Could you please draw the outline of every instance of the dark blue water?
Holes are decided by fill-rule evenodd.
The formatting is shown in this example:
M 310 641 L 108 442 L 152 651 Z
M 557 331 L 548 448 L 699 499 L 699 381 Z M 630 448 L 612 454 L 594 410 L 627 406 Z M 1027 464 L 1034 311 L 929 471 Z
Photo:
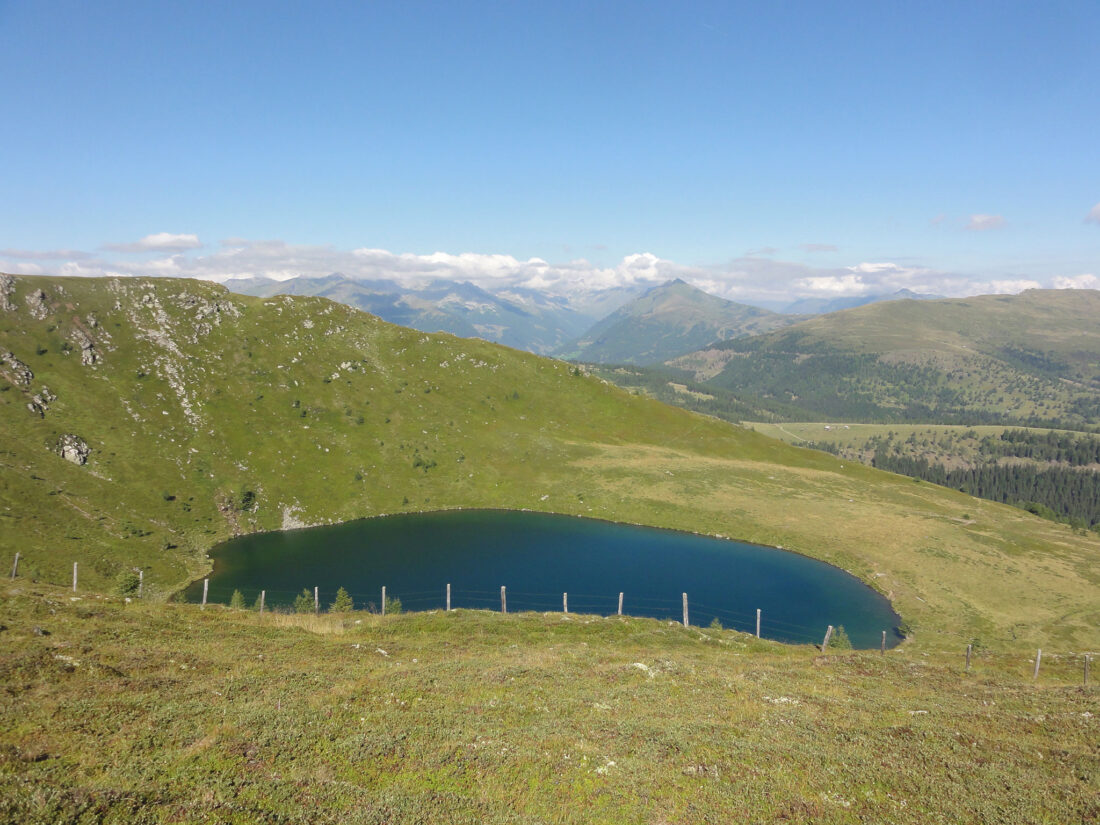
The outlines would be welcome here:
M 250 535 L 221 544 L 210 553 L 214 561 L 208 600 L 225 604 L 238 588 L 250 605 L 265 588 L 267 606 L 290 605 L 301 591 L 319 586 L 321 605 L 326 608 L 341 585 L 350 592 L 358 608 L 378 607 L 383 584 L 389 597 L 399 597 L 405 610 L 426 610 L 444 607 L 446 583 L 452 584 L 452 607 L 500 609 L 500 586 L 507 586 L 508 611 L 561 611 L 563 592 L 568 592 L 570 613 L 615 614 L 620 590 L 624 593 L 624 614 L 680 620 L 683 592 L 688 593 L 691 625 L 706 625 L 716 618 L 725 626 L 754 632 L 756 609 L 762 609 L 762 636 L 783 642 L 820 642 L 828 625 L 843 625 L 855 647 L 879 647 L 883 629 L 891 646 L 901 640 L 895 629 L 900 620 L 885 598 L 849 574 L 825 563 L 780 550 L 686 533 L 563 516 L 511 511 L 453 511 L 383 517 L 303 530 Z M 186 590 L 188 601 L 202 600 L 201 580 Z

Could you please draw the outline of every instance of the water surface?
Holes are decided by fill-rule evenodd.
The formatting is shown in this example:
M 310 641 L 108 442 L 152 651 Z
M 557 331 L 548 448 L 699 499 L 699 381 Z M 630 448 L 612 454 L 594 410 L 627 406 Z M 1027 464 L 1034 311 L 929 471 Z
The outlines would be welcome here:
M 823 562 L 777 549 L 680 532 L 563 516 L 513 511 L 449 511 L 382 517 L 301 530 L 249 535 L 216 546 L 208 600 L 227 604 L 235 588 L 240 589 L 250 605 L 265 588 L 267 606 L 290 605 L 301 590 L 319 587 L 322 607 L 327 607 L 341 585 L 351 593 L 358 609 L 380 605 L 382 585 L 409 610 L 443 608 L 446 583 L 452 584 L 452 607 L 500 609 L 500 585 L 507 585 L 508 612 L 562 610 L 562 594 L 567 591 L 570 612 L 614 615 L 620 590 L 624 593 L 624 614 L 680 620 L 683 592 L 688 592 L 691 625 L 706 625 L 716 618 L 725 626 L 754 632 L 757 607 L 762 610 L 762 636 L 783 642 L 820 642 L 828 624 L 844 626 L 855 647 L 878 647 L 884 629 L 890 646 L 901 640 L 895 629 L 900 620 L 885 598 L 854 577 Z M 188 587 L 187 599 L 201 601 L 202 581 Z

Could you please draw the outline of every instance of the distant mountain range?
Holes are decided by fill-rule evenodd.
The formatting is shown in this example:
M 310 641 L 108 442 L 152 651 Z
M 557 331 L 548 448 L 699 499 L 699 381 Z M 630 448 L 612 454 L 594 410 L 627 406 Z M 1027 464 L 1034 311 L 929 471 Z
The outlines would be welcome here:
M 713 342 L 762 333 L 788 326 L 802 319 L 796 316 L 785 316 L 760 308 L 732 302 L 709 294 L 678 279 L 650 289 L 591 327 L 582 337 L 558 351 L 561 356 L 589 362 L 648 365 L 657 364 L 699 349 Z
M 392 280 L 360 280 L 335 273 L 321 278 L 299 277 L 281 281 L 259 278 L 230 280 L 224 285 L 235 293 L 264 297 L 280 294 L 325 297 L 369 312 L 389 322 L 428 332 L 448 332 L 461 337 L 474 337 L 541 354 L 550 353 L 579 335 L 595 321 L 596 317 L 574 308 L 565 299 L 529 289 L 507 289 L 495 294 L 468 282 L 437 280 L 416 286 L 404 285 Z M 628 291 L 619 300 L 629 300 Z
M 892 293 L 861 296 L 851 296 L 828 299 L 824 298 L 803 298 L 784 305 L 780 311 L 784 314 L 801 315 L 807 315 L 826 314 L 834 312 L 880 302 L 909 299 L 914 300 L 935 300 L 944 297 L 937 295 L 916 293 L 905 288 Z

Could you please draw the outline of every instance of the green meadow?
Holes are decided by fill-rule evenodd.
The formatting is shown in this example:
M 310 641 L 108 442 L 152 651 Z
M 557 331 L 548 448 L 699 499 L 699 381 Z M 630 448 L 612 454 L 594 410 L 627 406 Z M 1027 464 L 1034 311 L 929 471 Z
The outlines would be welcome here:
M 1098 815 L 1094 694 L 1080 687 L 1083 653 L 1100 649 L 1100 539 L 1021 511 L 880 471 L 625 392 L 568 364 L 477 341 L 405 330 L 322 298 L 243 298 L 195 281 L 17 278 L 0 317 L 0 347 L 34 373 L 22 384 L 10 359 L 0 366 L 0 553 L 21 555 L 20 577 L 2 590 L 0 810 L 12 821 L 701 821 L 1086 821 Z M 393 513 L 461 507 L 525 508 L 686 530 L 778 546 L 839 565 L 890 597 L 911 638 L 886 656 L 787 648 L 718 629 L 685 629 L 647 620 L 476 613 L 387 616 L 266 616 L 170 603 L 174 592 L 209 569 L 207 550 L 232 535 Z M 134 567 L 144 571 L 147 598 L 140 604 L 104 597 Z M 90 449 L 83 466 L 57 455 L 61 436 L 77 435 Z M 40 415 L 26 407 L 45 385 L 54 398 Z M 967 643 L 979 651 L 970 675 L 960 672 Z M 1043 647 L 1044 671 L 1033 685 L 1030 658 Z M 73 562 L 80 564 L 80 590 L 68 590 Z M 93 342 L 94 364 L 83 364 L 84 337 Z

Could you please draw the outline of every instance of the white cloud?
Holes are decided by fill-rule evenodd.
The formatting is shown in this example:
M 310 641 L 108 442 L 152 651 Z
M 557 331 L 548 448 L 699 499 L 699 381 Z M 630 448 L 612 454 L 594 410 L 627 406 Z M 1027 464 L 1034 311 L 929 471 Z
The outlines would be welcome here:
M 1084 221 L 1100 224 L 1100 203 L 1097 203 L 1089 212 Z
M 799 245 L 800 249 L 805 252 L 833 252 L 838 251 L 838 247 L 832 244 L 822 243 L 804 243 Z
M 222 282 L 230 279 L 260 277 L 281 280 L 299 276 L 320 277 L 335 273 L 366 280 L 392 280 L 409 288 L 431 280 L 469 281 L 489 290 L 536 289 L 552 295 L 582 299 L 612 288 L 630 287 L 643 288 L 679 277 L 705 291 L 734 301 L 782 304 L 798 298 L 889 294 L 905 288 L 917 293 L 956 296 L 995 292 L 1014 292 L 1042 285 L 1036 281 L 1007 272 L 981 278 L 893 261 L 865 261 L 837 267 L 818 267 L 749 254 L 721 263 L 687 266 L 646 251 L 627 255 L 614 265 L 596 265 L 583 258 L 556 262 L 537 257 L 521 259 L 506 254 L 433 252 L 429 254 L 399 253 L 370 246 L 346 251 L 329 246 L 294 245 L 281 240 L 254 240 L 227 238 L 209 253 L 170 249 L 160 250 L 165 254 L 136 260 L 124 255 L 95 257 L 79 252 L 64 259 L 16 260 L 15 249 L 0 253 L 0 271 L 75 276 L 144 276 L 189 277 Z M 1055 285 L 1091 285 L 1084 275 L 1055 281 Z M 163 238 L 146 245 L 147 252 Z
M 965 229 L 972 231 L 984 231 L 996 229 L 1005 225 L 1005 218 L 1001 215 L 977 214 L 971 215 Z
M 804 278 L 794 282 L 797 287 L 815 294 L 838 295 L 858 295 L 868 293 L 868 286 L 859 275 L 849 274 L 845 275 L 816 276 Z
M 1100 289 L 1100 278 L 1093 274 L 1086 273 L 1076 276 L 1058 277 L 1053 280 L 1053 286 L 1057 289 Z
M 105 250 L 128 253 L 156 251 L 163 252 L 177 252 L 194 249 L 201 248 L 202 244 L 196 234 L 177 234 L 162 232 L 148 235 L 135 242 L 103 245 Z
M 1028 289 L 1039 289 L 1043 286 L 1037 281 L 1027 279 L 1008 279 L 1004 280 L 996 280 L 974 284 L 978 289 L 977 293 L 971 294 L 1015 294 Z

